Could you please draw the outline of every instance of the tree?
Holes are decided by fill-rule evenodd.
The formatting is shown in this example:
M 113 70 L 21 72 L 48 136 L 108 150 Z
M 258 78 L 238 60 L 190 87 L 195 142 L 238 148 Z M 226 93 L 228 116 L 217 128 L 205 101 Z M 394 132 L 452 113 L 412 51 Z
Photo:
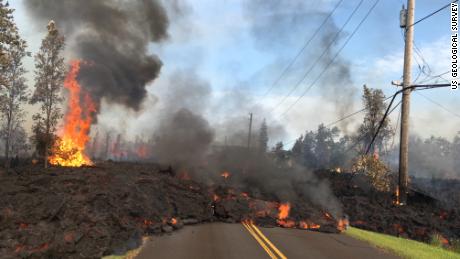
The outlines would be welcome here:
M 358 128 L 358 138 L 363 145 L 363 149 L 368 147 L 377 131 L 377 130 L 385 112 L 386 106 L 384 102 L 385 98 L 383 92 L 379 89 L 372 89 L 364 85 L 363 88 L 363 94 L 362 98 L 366 109 L 366 114 L 363 121 L 362 125 Z M 383 123 L 381 128 L 371 147 L 371 151 L 374 153 L 378 151 L 382 150 L 386 142 L 392 137 L 394 133 L 391 127 L 390 123 L 390 119 L 387 117 Z
M 291 150 L 293 158 L 297 160 L 298 162 L 299 158 L 301 160 L 302 153 L 303 149 L 302 151 L 303 136 L 301 135 L 295 142 Z
M 331 166 L 330 164 L 333 150 L 334 143 L 334 138 L 338 137 L 339 131 L 337 127 L 330 129 L 326 127 L 322 124 L 320 124 L 317 132 L 315 141 L 316 143 L 314 151 L 317 159 L 317 166 L 320 168 L 327 168 Z
M 36 134 L 35 138 L 44 138 L 35 143 L 41 143 L 44 145 L 36 147 L 45 149 L 38 152 L 44 155 L 45 168 L 47 167 L 49 151 L 54 141 L 56 128 L 58 121 L 62 116 L 61 110 L 59 104 L 62 102 L 61 91 L 65 77 L 66 69 L 62 55 L 65 43 L 64 38 L 59 32 L 55 25 L 54 21 L 50 21 L 47 27 L 48 33 L 43 41 L 39 51 L 35 57 L 36 64 L 35 79 L 35 90 L 31 99 L 32 104 L 40 104 L 41 111 L 33 116 L 35 123 L 34 130 Z
M 312 131 L 310 131 L 305 134 L 303 141 L 303 151 L 302 149 L 303 157 L 303 163 L 306 167 L 311 168 L 316 168 L 317 163 L 317 159 L 315 154 L 314 152 L 316 144 L 316 134 Z
M 0 65 L 3 69 L 4 67 L 8 67 L 11 62 L 10 54 L 10 48 L 15 45 L 19 37 L 18 31 L 13 19 L 13 15 L 14 10 L 9 8 L 8 2 L 6 3 L 2 0 L 0 0 Z M 0 76 L 0 91 L 4 90 L 6 84 L 4 74 L 3 76 L 3 72 Z
M 260 153 L 266 153 L 268 146 L 268 128 L 266 122 L 266 120 L 264 119 L 261 125 L 259 133 L 259 144 L 258 146 Z
M 2 119 L 1 130 L 1 137 L 4 141 L 5 145 L 5 166 L 8 171 L 10 164 L 10 155 L 12 151 L 12 147 L 19 145 L 14 141 L 22 141 L 14 137 L 15 135 L 22 134 L 22 132 L 15 132 L 15 130 L 23 130 L 20 124 L 23 123 L 25 113 L 22 106 L 27 100 L 27 87 L 25 83 L 26 80 L 24 76 L 26 72 L 22 62 L 23 58 L 30 55 L 26 50 L 27 44 L 19 35 L 18 30 L 12 16 L 12 10 L 8 8 L 8 4 L 3 4 L 3 1 L 0 1 L 0 20 L 1 24 L 0 41 L 1 62 L 0 72 L 1 76 L 0 103 L 0 118 Z

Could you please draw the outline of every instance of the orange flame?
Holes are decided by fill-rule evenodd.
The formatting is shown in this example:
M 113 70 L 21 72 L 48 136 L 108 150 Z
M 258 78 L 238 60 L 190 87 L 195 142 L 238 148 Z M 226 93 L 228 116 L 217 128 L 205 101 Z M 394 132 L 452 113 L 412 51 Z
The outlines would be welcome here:
M 348 227 L 349 226 L 349 222 L 348 219 L 344 218 L 338 221 L 337 229 L 341 232 L 345 231 Z
M 281 203 L 278 209 L 279 210 L 278 219 L 282 220 L 286 219 L 289 215 L 290 207 L 290 203 Z
M 299 224 L 299 228 L 304 229 L 308 229 L 309 227 L 308 223 L 305 221 L 300 221 Z
M 171 218 L 171 223 L 172 225 L 176 225 L 178 221 L 177 220 L 176 218 Z
M 148 157 L 149 153 L 148 147 L 146 145 L 142 145 L 140 146 L 136 149 L 136 153 L 138 157 L 144 159 Z
M 225 178 L 226 179 L 230 177 L 232 175 L 228 172 L 226 171 L 222 173 L 221 176 Z
M 89 132 L 92 120 L 92 113 L 96 112 L 96 107 L 88 93 L 83 91 L 77 80 L 77 77 L 80 70 L 81 60 L 75 60 L 71 62 L 71 68 L 64 82 L 64 86 L 69 92 L 69 97 L 66 114 L 64 120 L 64 125 L 60 141 L 59 140 L 53 148 L 53 155 L 49 157 L 49 162 L 54 165 L 73 167 L 79 167 L 83 165 L 90 165 L 93 163 L 85 153 L 85 147 L 89 140 Z

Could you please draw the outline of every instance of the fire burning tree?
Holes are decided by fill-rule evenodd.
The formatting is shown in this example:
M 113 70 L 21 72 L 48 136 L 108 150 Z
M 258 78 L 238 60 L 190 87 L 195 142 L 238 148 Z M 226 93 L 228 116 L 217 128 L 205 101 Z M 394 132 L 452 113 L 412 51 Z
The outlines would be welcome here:
M 75 167 L 79 167 L 85 165 L 90 165 L 93 163 L 85 153 L 85 147 L 89 140 L 89 132 L 92 120 L 92 113 L 96 112 L 96 107 L 88 92 L 84 91 L 78 82 L 77 78 L 80 68 L 81 61 L 76 60 L 71 62 L 71 68 L 64 83 L 65 88 L 69 91 L 68 104 L 61 136 L 55 144 L 52 150 L 53 155 L 49 158 L 49 162 L 54 165 Z

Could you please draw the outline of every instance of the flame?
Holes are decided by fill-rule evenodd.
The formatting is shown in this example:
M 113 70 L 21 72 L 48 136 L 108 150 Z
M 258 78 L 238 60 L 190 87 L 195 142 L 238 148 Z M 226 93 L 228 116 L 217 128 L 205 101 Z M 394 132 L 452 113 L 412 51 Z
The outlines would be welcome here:
M 399 189 L 399 187 L 396 187 L 395 196 L 395 200 L 392 202 L 396 205 L 400 205 Z
M 172 225 L 176 225 L 178 221 L 177 220 L 176 218 L 171 218 L 171 221 L 170 221 Z
M 439 237 L 441 242 L 444 246 L 448 246 L 449 245 L 449 241 L 448 239 L 441 235 L 439 235 Z
M 332 219 L 331 215 L 329 213 L 325 212 L 324 215 L 326 219 Z
M 148 147 L 146 145 L 142 145 L 140 146 L 136 149 L 136 153 L 138 157 L 144 159 L 148 157 L 149 153 Z
M 278 209 L 279 213 L 278 215 L 278 219 L 282 220 L 286 219 L 289 215 L 290 207 L 290 203 L 281 203 Z
M 222 173 L 221 176 L 225 178 L 223 179 L 226 179 L 230 177 L 232 175 L 228 172 L 226 171 Z
M 281 226 L 285 228 L 291 228 L 295 227 L 296 224 L 295 221 L 291 220 L 278 220 L 277 223 Z
M 146 227 L 153 225 L 155 223 L 153 221 L 146 219 L 143 220 L 143 225 Z
M 312 223 L 309 227 L 311 229 L 319 229 L 320 227 L 320 225 Z
M 75 60 L 71 62 L 71 68 L 64 82 L 64 86 L 69 92 L 69 98 L 61 138 L 53 148 L 53 155 L 49 157 L 49 162 L 54 165 L 73 167 L 79 167 L 85 165 L 92 165 L 92 162 L 85 153 L 85 147 L 89 140 L 89 132 L 92 120 L 92 113 L 96 112 L 96 107 L 88 93 L 84 92 L 77 80 L 77 77 L 80 70 L 81 60 Z
M 309 227 L 308 223 L 305 221 L 300 221 L 299 224 L 299 228 L 304 229 L 308 229 Z
M 341 232 L 345 231 L 348 227 L 349 226 L 349 222 L 348 219 L 344 218 L 338 221 L 337 229 Z
M 300 221 L 298 226 L 300 227 L 298 228 L 305 229 L 319 229 L 320 227 L 320 225 L 313 223 L 307 223 L 307 221 Z

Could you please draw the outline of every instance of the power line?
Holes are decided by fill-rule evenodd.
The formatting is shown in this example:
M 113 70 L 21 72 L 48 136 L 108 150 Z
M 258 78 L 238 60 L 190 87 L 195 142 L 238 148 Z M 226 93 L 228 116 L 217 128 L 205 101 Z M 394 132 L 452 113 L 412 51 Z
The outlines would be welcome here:
M 340 122 L 356 115 L 360 113 L 365 111 L 368 108 L 364 107 L 366 108 L 363 108 L 350 114 L 346 115 L 345 116 L 340 118 L 333 122 L 326 124 L 325 127 L 329 127 L 336 124 Z M 391 96 L 384 99 L 384 102 L 393 97 Z
M 459 118 L 460 118 L 460 115 L 451 111 L 451 110 L 439 103 L 430 98 L 429 97 L 422 94 L 418 92 L 416 93 L 423 97 L 430 102 L 436 105 L 444 110 L 449 113 Z
M 407 27 L 413 26 L 423 21 L 443 10 L 451 5 L 451 3 L 454 3 L 458 2 L 458 0 L 455 0 L 450 3 L 431 13 L 422 18 L 410 25 Z
M 313 34 L 305 43 L 295 56 L 288 65 L 274 82 L 268 90 L 262 97 L 263 98 L 267 96 L 275 87 L 281 80 L 284 76 L 295 63 L 300 56 L 303 52 L 316 36 L 329 19 L 331 18 L 333 14 L 339 6 L 343 1 L 344 0 L 339 0 L 333 9 L 327 16 Z
M 308 75 L 316 66 L 339 38 L 342 32 L 346 26 L 351 20 L 364 1 L 365 0 L 361 0 L 347 19 L 340 29 L 335 35 L 333 39 L 329 44 L 324 50 L 321 55 L 317 58 L 298 82 L 291 89 L 288 94 L 281 99 L 281 101 L 276 104 L 271 110 L 272 111 L 273 111 L 277 108 L 289 97 L 295 92 L 304 80 Z
M 368 154 L 384 122 L 386 118 L 389 114 L 389 112 L 393 102 L 397 95 L 407 90 L 417 90 L 415 91 L 424 90 L 438 88 L 446 87 L 450 87 L 450 84 L 438 84 L 436 85 L 413 85 L 409 86 L 397 91 L 392 97 L 392 98 L 382 119 L 380 122 L 379 126 L 372 139 L 366 151 L 366 154 Z M 390 111 L 394 111 L 394 108 L 393 110 Z
M 294 106 L 298 103 L 315 84 L 322 76 L 327 70 L 330 66 L 335 60 L 348 43 L 353 37 L 364 22 L 365 22 L 380 0 L 376 0 L 374 3 L 360 22 L 354 30 L 350 35 L 342 46 L 336 54 L 326 66 L 323 70 L 319 75 L 312 83 L 296 100 L 296 101 L 283 112 L 282 115 L 283 116 Z M 305 80 L 306 74 L 302 80 L 303 82 L 304 78 Z

